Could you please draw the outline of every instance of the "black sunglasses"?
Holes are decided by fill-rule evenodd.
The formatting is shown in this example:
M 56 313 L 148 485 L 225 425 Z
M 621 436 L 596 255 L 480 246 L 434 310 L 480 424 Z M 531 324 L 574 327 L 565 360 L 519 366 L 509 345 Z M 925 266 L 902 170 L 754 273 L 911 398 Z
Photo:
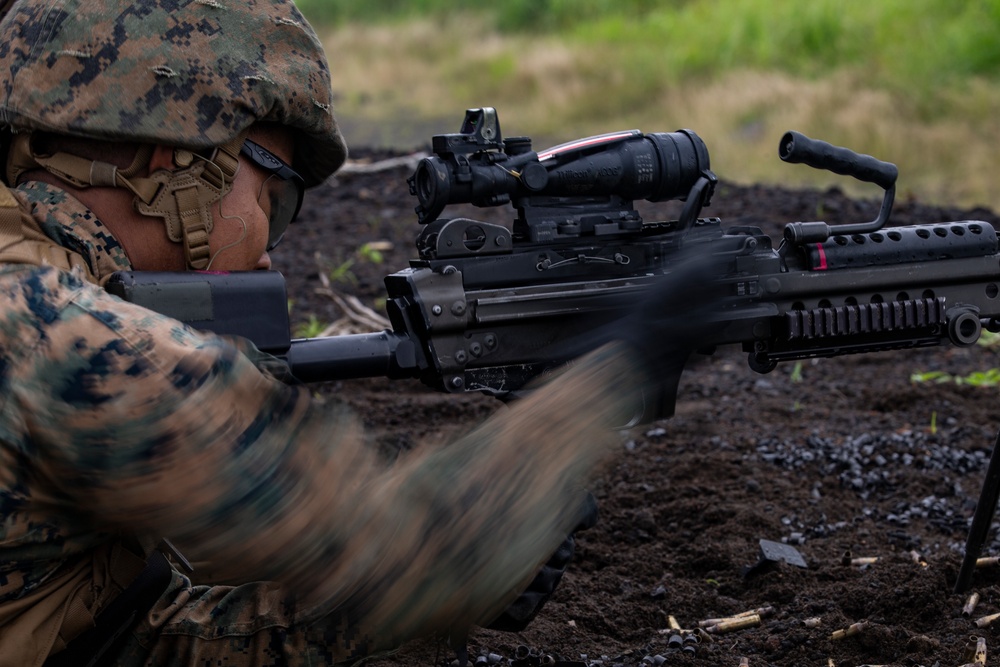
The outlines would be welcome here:
M 241 149 L 241 154 L 249 159 L 258 167 L 272 175 L 267 179 L 276 178 L 281 187 L 275 188 L 262 187 L 261 194 L 267 189 L 270 197 L 269 233 L 267 251 L 272 250 L 281 240 L 288 227 L 298 214 L 303 200 L 305 187 L 303 178 L 286 163 L 258 144 L 246 139 Z

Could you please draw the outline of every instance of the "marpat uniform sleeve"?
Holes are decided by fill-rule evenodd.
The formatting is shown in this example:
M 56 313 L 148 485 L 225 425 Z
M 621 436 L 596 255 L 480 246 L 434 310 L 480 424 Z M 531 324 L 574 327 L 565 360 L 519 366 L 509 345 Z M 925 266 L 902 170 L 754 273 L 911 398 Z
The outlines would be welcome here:
M 615 347 L 604 348 L 582 360 L 562 376 L 446 447 L 412 454 L 391 467 L 383 466 L 365 442 L 357 422 L 341 407 L 314 402 L 305 388 L 287 386 L 271 379 L 223 339 L 190 330 L 179 323 L 85 286 L 58 312 L 49 313 L 37 346 L 8 373 L 37 454 L 37 471 L 54 504 L 81 517 L 81 530 L 135 532 L 197 546 L 191 556 L 225 566 L 227 579 L 279 581 L 298 594 L 303 612 L 314 617 L 345 607 L 383 640 L 399 641 L 431 631 L 484 622 L 499 613 L 575 524 L 584 485 L 618 442 L 610 427 L 636 398 L 628 378 L 635 370 Z

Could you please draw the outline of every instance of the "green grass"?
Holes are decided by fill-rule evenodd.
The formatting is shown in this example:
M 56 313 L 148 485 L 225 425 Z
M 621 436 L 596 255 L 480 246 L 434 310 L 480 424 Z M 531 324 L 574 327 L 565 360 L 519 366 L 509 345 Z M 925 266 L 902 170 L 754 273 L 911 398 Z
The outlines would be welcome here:
M 296 4 L 310 20 L 316 23 L 339 23 L 356 22 L 379 23 L 404 21 L 419 16 L 440 16 L 457 12 L 477 12 L 488 16 L 496 29 L 511 31 L 565 29 L 583 22 L 624 15 L 640 19 L 654 10 L 685 5 L 684 0 L 665 1 L 637 0 L 506 0 L 489 4 L 476 0 L 371 0 L 365 3 L 354 0 L 297 0 Z
M 718 0 L 508 0 L 496 4 L 466 0 L 299 0 L 300 9 L 318 25 L 350 23 L 396 23 L 427 15 L 437 20 L 458 13 L 475 13 L 485 18 L 488 29 L 510 33 L 524 32 L 554 34 L 573 42 L 609 47 L 621 54 L 623 64 L 637 63 L 644 69 L 656 62 L 658 74 L 674 81 L 744 68 L 777 70 L 796 75 L 821 76 L 842 67 L 862 67 L 870 81 L 927 94 L 937 87 L 953 85 L 957 79 L 980 76 L 996 79 L 1000 70 L 1000 1 L 991 0 L 963 3 L 940 0 Z
M 691 127 L 707 141 L 716 173 L 729 180 L 825 186 L 837 183 L 853 194 L 879 194 L 848 179 L 779 163 L 774 154 L 781 133 L 792 129 L 899 164 L 899 193 L 937 203 L 1000 206 L 1000 189 L 994 187 L 1000 164 L 995 147 L 1000 144 L 1000 0 L 958 3 L 935 0 L 662 0 L 507 0 L 495 4 L 460 0 L 299 0 L 299 6 L 317 25 L 330 57 L 338 108 L 350 143 L 409 148 L 426 145 L 432 134 L 457 131 L 465 107 L 497 106 L 505 134 L 534 136 L 540 146 L 600 132 L 635 127 L 649 132 Z
M 995 77 L 1000 59 L 1000 2 L 951 3 L 938 0 L 881 0 L 877 1 L 821 0 L 776 2 L 769 0 L 721 0 L 714 2 L 688 2 L 676 8 L 653 10 L 641 20 L 613 17 L 579 24 L 571 31 L 574 38 L 626 47 L 631 44 L 656 44 L 662 69 L 679 80 L 692 76 L 707 76 L 735 68 L 778 70 L 803 77 L 822 76 L 838 68 L 863 68 L 870 82 L 926 93 L 938 85 L 950 85 L 957 77 L 982 76 Z
M 917 371 L 910 374 L 910 381 L 915 384 L 953 384 L 992 388 L 1000 386 L 1000 368 L 995 367 L 982 371 L 975 371 L 965 375 L 954 375 L 945 371 L 929 371 L 925 372 Z M 976 344 L 990 353 L 990 357 L 994 358 L 1000 349 L 1000 335 L 984 329 Z

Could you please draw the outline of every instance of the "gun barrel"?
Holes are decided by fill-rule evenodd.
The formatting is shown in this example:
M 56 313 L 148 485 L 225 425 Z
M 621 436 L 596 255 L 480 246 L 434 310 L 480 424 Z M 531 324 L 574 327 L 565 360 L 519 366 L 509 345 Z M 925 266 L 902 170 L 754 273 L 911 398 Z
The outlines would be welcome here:
M 285 358 L 294 376 L 304 383 L 371 377 L 408 378 L 417 376 L 414 346 L 409 337 L 386 330 L 378 333 L 357 334 L 305 339 L 293 339 Z

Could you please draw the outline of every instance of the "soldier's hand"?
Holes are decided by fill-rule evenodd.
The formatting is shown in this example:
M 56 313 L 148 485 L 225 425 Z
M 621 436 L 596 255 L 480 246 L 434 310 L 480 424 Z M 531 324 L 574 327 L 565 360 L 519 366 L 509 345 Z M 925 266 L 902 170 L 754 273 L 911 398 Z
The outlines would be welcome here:
M 692 249 L 674 261 L 670 272 L 657 280 L 632 306 L 628 314 L 613 326 L 612 337 L 628 344 L 653 381 L 679 373 L 691 352 L 704 347 L 725 292 L 721 277 L 725 275 L 726 257 L 697 253 Z

